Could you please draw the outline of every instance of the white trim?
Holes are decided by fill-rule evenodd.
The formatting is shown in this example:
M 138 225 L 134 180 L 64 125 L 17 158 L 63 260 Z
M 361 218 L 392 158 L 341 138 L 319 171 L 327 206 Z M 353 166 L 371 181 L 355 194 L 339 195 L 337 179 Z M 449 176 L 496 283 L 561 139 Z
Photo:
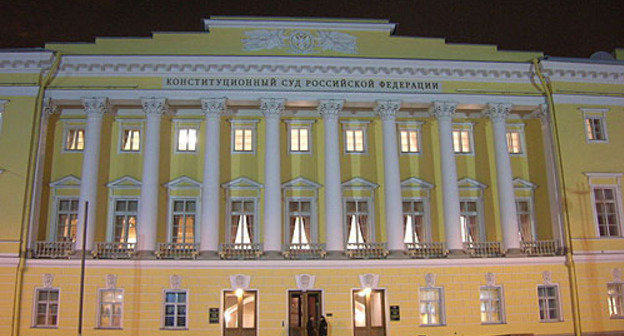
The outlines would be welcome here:
M 368 124 L 371 122 L 367 120 L 338 120 L 342 126 L 343 149 L 342 151 L 343 155 L 368 155 Z M 354 146 L 354 151 L 347 151 L 347 138 L 346 131 L 357 131 L 362 131 L 363 151 L 356 151 Z M 354 135 L 354 141 L 355 139 L 355 133 Z M 355 141 L 354 144 L 355 147 Z
M 115 120 L 119 123 L 117 154 L 123 155 L 124 154 L 140 154 L 143 152 L 143 148 L 145 144 L 144 136 L 144 124 L 139 125 L 135 126 L 129 124 L 137 121 L 121 121 L 119 119 Z M 133 151 L 135 150 L 122 150 L 123 146 L 124 132 L 127 130 L 139 130 L 139 150 Z
M 538 321 L 541 323 L 555 323 L 564 322 L 563 310 L 563 306 L 560 292 L 560 288 L 558 283 L 546 284 L 542 283 L 537 285 L 536 289 L 537 291 L 537 301 Z M 556 291 L 556 295 L 558 312 L 558 319 L 542 320 L 539 316 L 540 309 L 539 308 L 539 299 L 540 301 L 539 292 L 539 287 L 555 287 Z
M 539 63 L 543 66 L 543 70 L 552 81 L 571 82 L 586 82 L 593 83 L 616 84 L 624 84 L 624 68 L 621 64 L 606 64 L 592 63 L 588 60 L 582 63 L 574 62 L 544 60 Z
M 36 96 L 39 91 L 39 86 L 16 86 L 18 87 L 12 86 L 14 87 L 0 87 L 0 96 L 6 96 L 10 97 L 21 96 Z M 0 73 L 3 72 L 0 65 Z M 17 71 L 20 73 L 23 71 Z
M 174 133 L 173 152 L 173 154 L 198 154 L 199 150 L 200 140 L 200 136 L 201 120 L 193 119 L 173 119 Z M 180 150 L 178 146 L 179 146 L 179 132 L 184 129 L 196 129 L 196 137 L 195 150 Z M 183 123 L 193 124 L 193 126 L 185 125 L 179 125 Z M 207 143 L 203 145 L 208 145 Z
M 587 106 L 587 105 L 606 106 L 624 106 L 624 97 L 600 94 L 598 91 L 595 95 L 585 94 L 565 94 L 557 93 L 553 94 L 553 99 L 556 104 L 571 104 Z
M 479 287 L 479 296 L 481 291 L 482 290 L 493 289 L 497 289 L 498 291 L 499 297 L 499 301 L 500 307 L 499 305 L 500 317 L 500 322 L 485 322 L 481 321 L 481 325 L 497 325 L 506 324 L 505 302 L 504 297 L 504 292 L 503 285 L 484 285 Z M 481 304 L 481 299 L 480 302 Z
M 349 197 L 343 195 L 342 206 L 344 210 L 343 213 L 343 224 L 344 240 L 343 244 L 346 245 L 348 244 L 349 234 L 349 223 L 347 217 L 347 208 L 346 203 L 350 201 L 359 203 L 359 202 L 366 201 L 367 203 L 367 233 L 366 242 L 369 243 L 373 242 L 377 242 L 375 228 L 374 193 L 371 189 L 371 195 L 367 197 Z M 356 208 L 356 212 L 360 212 Z
M 426 242 L 432 242 L 432 232 L 430 216 L 430 205 L 429 194 L 427 194 L 427 197 L 401 197 L 402 202 L 422 201 L 423 205 L 424 224 L 425 237 L 423 237 Z M 403 242 L 405 239 L 405 229 L 403 229 L 402 240 Z M 405 215 L 405 213 L 402 214 Z
M 40 73 L 42 70 L 47 69 L 52 65 L 54 55 L 52 51 L 22 51 L 16 52 L 4 51 L 0 51 L 0 73 Z
M 248 154 L 255 155 L 257 152 L 258 140 L 258 136 L 257 123 L 261 120 L 253 119 L 229 119 L 230 125 L 230 155 Z M 239 151 L 235 150 L 235 131 L 238 129 L 247 130 L 251 130 L 252 134 L 251 137 L 252 147 L 250 151 L 241 150 Z
M 172 240 L 173 226 L 173 221 L 174 209 L 173 207 L 174 201 L 195 201 L 194 228 L 194 232 L 193 243 L 197 244 L 200 243 L 200 239 L 201 213 L 201 197 L 175 196 L 169 195 L 168 200 L 168 206 L 167 229 L 167 234 L 166 241 L 171 244 Z M 183 211 L 186 213 L 186 210 Z
M 287 148 L 288 154 L 293 155 L 309 155 L 313 154 L 313 141 L 312 130 L 315 120 L 308 120 L 304 121 L 300 120 L 287 120 L 289 119 L 283 121 L 287 126 L 287 132 L 286 136 L 287 140 Z M 307 136 L 308 140 L 308 151 L 293 151 L 291 148 L 291 142 L 292 140 L 291 135 L 291 131 L 293 128 L 302 129 L 306 129 L 308 132 Z
M 330 30 L 370 31 L 392 33 L 396 27 L 396 24 L 374 20 L 377 22 L 368 22 L 361 20 L 350 20 L 346 19 L 336 20 L 324 20 L 308 21 L 288 19 L 275 20 L 267 19 L 251 19 L 229 17 L 231 18 L 205 19 L 203 21 L 205 30 L 209 32 L 211 28 L 262 29 L 307 29 Z
M 163 288 L 162 292 L 161 311 L 161 330 L 179 330 L 183 331 L 189 329 L 189 311 L 190 313 L 189 306 L 190 302 L 189 297 L 189 289 L 181 289 Z M 167 292 L 183 293 L 187 294 L 185 296 L 186 301 L 185 302 L 186 311 L 185 318 L 185 327 L 169 327 L 165 326 L 165 318 L 166 314 L 165 310 L 166 302 L 166 296 Z M 176 320 L 175 324 L 177 325 L 177 309 L 175 314 Z M 177 300 L 175 307 L 177 308 Z
M 61 308 L 61 291 L 60 287 L 52 287 L 48 288 L 39 286 L 35 288 L 32 308 L 31 309 L 31 328 L 40 329 L 58 329 L 59 327 Z M 36 322 L 37 316 L 38 294 L 39 290 L 54 290 L 58 291 L 57 309 L 56 320 L 56 325 L 52 326 L 38 326 Z
M 487 242 L 485 223 L 485 217 L 483 199 L 483 194 L 478 197 L 462 197 L 460 195 L 459 199 L 460 205 L 462 201 L 463 202 L 469 202 L 473 201 L 476 202 L 479 230 L 479 236 L 480 242 Z M 460 207 L 460 218 L 461 216 L 461 205 Z M 462 238 L 462 242 L 466 242 Z M 461 189 L 461 185 L 459 188 Z M 461 223 L 458 224 L 461 225 Z
M 142 186 L 142 182 L 128 175 L 122 177 L 112 181 L 106 184 L 106 187 L 110 189 L 121 190 L 130 190 L 135 189 L 140 190 L 141 186 Z
M 418 309 L 417 318 L 419 322 L 419 327 L 431 327 L 446 326 L 446 314 L 445 303 L 444 286 L 436 286 L 430 287 L 426 286 L 422 286 L 418 288 L 418 293 L 419 297 L 418 302 L 418 307 L 420 307 L 421 299 L 420 293 L 422 289 L 432 289 L 439 290 L 440 316 L 440 324 L 422 324 L 420 317 L 420 309 Z
M 114 287 L 116 288 L 97 288 L 97 308 L 96 321 L 94 329 L 109 330 L 123 330 L 123 326 L 125 310 L 124 307 L 126 298 L 125 296 L 125 292 L 124 288 L 120 288 Z M 121 291 L 122 295 L 121 308 L 120 325 L 117 327 L 114 326 L 106 327 L 101 326 L 101 307 L 102 303 L 101 298 L 101 293 L 104 291 L 108 291 L 110 290 L 117 291 Z
M 232 214 L 232 202 L 237 201 L 253 201 L 254 205 L 254 213 L 253 234 L 252 243 L 260 243 L 260 227 L 263 223 L 259 215 L 260 196 L 252 197 L 243 196 L 237 197 L 233 197 L 227 194 L 226 199 L 226 212 L 225 235 L 226 243 L 230 243 L 233 239 L 231 236 Z
M 60 153 L 65 154 L 83 154 L 86 148 L 87 137 L 86 130 L 87 126 L 84 122 L 84 120 L 80 120 L 81 124 L 68 124 L 68 119 L 63 119 L 63 129 L 61 143 L 61 149 Z M 70 130 L 83 130 L 83 149 L 71 150 L 67 148 L 67 135 Z
M 76 201 L 80 202 L 78 195 L 74 196 L 69 196 L 65 195 L 61 196 L 54 195 L 52 198 L 53 202 L 52 209 L 50 209 L 50 215 L 52 216 L 49 221 L 50 221 L 52 225 L 49 225 L 48 232 L 47 237 L 48 235 L 48 241 L 57 241 L 58 237 L 57 238 L 58 226 L 58 212 L 59 202 L 63 200 L 69 200 L 71 205 L 71 201 Z M 78 230 L 77 226 L 80 224 L 76 223 L 76 234 L 78 234 Z M 77 219 L 79 214 L 79 208 L 76 211 Z M 74 237 L 74 241 L 75 239 L 78 237 Z
M 116 202 L 123 200 L 133 201 L 137 201 L 137 210 L 135 215 L 136 219 L 135 227 L 136 237 L 137 242 L 138 240 L 138 232 L 136 232 L 137 227 L 139 223 L 138 214 L 139 216 L 138 206 L 140 206 L 140 196 L 128 196 L 114 195 L 110 195 L 108 207 L 109 207 L 107 224 L 106 237 L 106 242 L 113 242 L 114 240 L 115 219 L 116 215 Z
M 454 145 L 454 139 L 450 139 L 453 145 L 453 152 L 455 156 L 475 156 L 476 149 L 474 139 L 474 132 L 473 130 L 474 126 L 474 122 L 452 122 L 452 134 L 456 131 L 468 131 L 469 135 L 469 152 L 456 152 Z
M 533 240 L 539 240 L 537 235 L 537 231 L 536 229 L 537 225 L 535 215 L 535 209 L 534 196 L 532 191 L 530 197 L 515 197 L 516 209 L 516 216 L 518 215 L 517 204 L 518 201 L 525 201 L 529 203 L 530 219 L 530 225 L 531 233 Z M 519 220 L 518 221 L 518 230 L 520 233 L 520 226 L 521 224 Z
M 319 237 L 318 233 L 319 229 L 318 218 L 318 210 L 316 192 L 314 197 L 302 197 L 296 196 L 288 197 L 284 197 L 284 204 L 283 237 L 283 246 L 289 246 L 292 239 L 290 236 L 290 216 L 289 203 L 290 201 L 297 202 L 310 202 L 310 232 L 309 243 L 314 244 L 319 242 Z
M 525 123 L 506 123 L 506 135 L 511 132 L 515 132 L 519 133 L 519 138 L 521 149 L 520 153 L 513 153 L 509 151 L 509 145 L 508 148 L 508 154 L 512 157 L 527 157 L 527 148 L 525 138 Z
M 405 155 L 409 156 L 414 155 L 420 156 L 423 152 L 422 139 L 422 127 L 423 122 L 415 121 L 411 122 L 405 121 L 396 122 L 398 134 L 397 145 L 398 143 L 398 151 L 399 155 Z M 403 146 L 401 134 L 402 131 L 411 132 L 416 132 L 417 136 L 417 152 L 403 152 L 402 149 L 402 144 Z
M 586 138 L 586 143 L 590 144 L 595 143 L 609 143 L 608 133 L 607 128 L 607 115 L 608 109 L 582 108 L 578 109 L 582 111 L 583 117 L 583 127 Z M 594 119 L 599 121 L 600 126 L 602 133 L 603 139 L 590 139 L 586 124 L 584 123 L 589 119 Z

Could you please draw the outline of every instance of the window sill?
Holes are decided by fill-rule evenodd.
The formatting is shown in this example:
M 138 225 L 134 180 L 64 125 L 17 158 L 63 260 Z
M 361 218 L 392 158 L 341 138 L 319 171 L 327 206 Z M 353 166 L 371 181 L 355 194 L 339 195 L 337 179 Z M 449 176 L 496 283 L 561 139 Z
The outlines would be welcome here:
M 34 325 L 36 326 L 31 326 L 31 328 L 40 329 L 58 329 L 58 326 L 38 326 Z
M 121 327 L 96 327 L 93 329 L 98 330 L 123 330 L 123 328 Z
M 420 324 L 420 327 L 444 327 L 447 325 L 445 324 Z
M 565 322 L 562 320 L 541 320 L 538 322 L 543 323 L 556 323 Z
M 506 322 L 482 322 L 481 325 L 502 325 L 506 324 Z
M 159 329 L 161 330 L 174 331 L 187 331 L 190 329 L 187 327 L 163 327 Z

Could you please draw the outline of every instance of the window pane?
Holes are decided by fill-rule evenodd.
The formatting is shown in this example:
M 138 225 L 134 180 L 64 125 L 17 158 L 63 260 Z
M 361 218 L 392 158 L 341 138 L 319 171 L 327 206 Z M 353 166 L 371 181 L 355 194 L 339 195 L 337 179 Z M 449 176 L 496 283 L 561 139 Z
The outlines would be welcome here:
M 364 150 L 364 135 L 362 130 L 356 130 L 354 134 L 355 138 L 355 151 L 359 152 L 363 152 Z
M 244 293 L 242 305 L 243 305 L 243 319 L 242 328 L 255 328 L 255 293 Z
M 189 129 L 188 132 L 188 141 L 187 150 L 190 151 L 194 151 L 196 150 L 197 136 L 197 130 L 195 129 Z
M 371 325 L 373 327 L 379 327 L 383 326 L 383 293 L 379 291 L 373 291 L 370 295 L 370 303 Z
M 238 300 L 237 296 L 233 293 L 226 293 L 224 301 L 224 322 L 226 328 L 238 328 Z
M 418 136 L 418 132 L 416 131 L 410 131 L 409 134 L 409 140 L 410 146 L 409 150 L 414 153 L 419 151 Z
M 356 291 L 353 293 L 354 307 L 354 319 L 355 327 L 366 327 L 366 295 L 364 291 Z
M 243 150 L 246 151 L 252 151 L 252 130 L 248 129 L 244 130 L 244 146 Z
M 294 128 L 292 129 L 291 130 L 291 134 L 290 138 L 291 144 L 291 151 L 299 151 L 299 129 L 295 128 Z
M 309 146 L 308 141 L 309 137 L 308 133 L 308 129 L 303 128 L 301 129 L 300 130 L 300 140 L 299 138 L 300 146 L 300 151 L 309 151 Z
M 351 152 L 355 151 L 355 146 L 354 131 L 352 130 L 346 130 L 345 134 L 346 138 L 346 150 L 347 152 Z
M 400 138 L 401 148 L 401 152 L 405 152 L 403 153 L 409 152 L 408 133 L 407 131 L 400 131 Z

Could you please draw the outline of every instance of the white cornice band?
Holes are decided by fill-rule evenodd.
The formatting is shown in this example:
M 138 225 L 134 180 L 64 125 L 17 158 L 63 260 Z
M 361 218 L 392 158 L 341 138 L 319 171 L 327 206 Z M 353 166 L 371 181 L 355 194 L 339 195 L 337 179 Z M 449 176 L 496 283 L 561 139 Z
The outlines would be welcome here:
M 37 73 L 44 69 L 49 68 L 53 62 L 53 53 L 48 51 L 34 52 L 30 52 L 26 51 L 22 52 L 2 52 L 0 49 L 0 73 Z

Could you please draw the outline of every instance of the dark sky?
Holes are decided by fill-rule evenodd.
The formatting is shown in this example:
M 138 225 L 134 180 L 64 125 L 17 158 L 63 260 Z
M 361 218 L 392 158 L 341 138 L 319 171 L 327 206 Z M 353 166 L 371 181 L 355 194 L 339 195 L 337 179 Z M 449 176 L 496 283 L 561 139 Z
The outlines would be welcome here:
M 0 48 L 41 47 L 47 42 L 92 42 L 96 36 L 149 36 L 152 31 L 202 31 L 201 19 L 214 15 L 234 15 L 362 18 L 386 19 L 399 24 L 396 35 L 446 38 L 448 42 L 461 43 L 494 44 L 505 50 L 536 50 L 552 56 L 587 57 L 597 50 L 613 51 L 617 47 L 624 48 L 624 1 L 507 1 L 503 0 L 477 1 L 458 0 L 454 1 L 433 0 L 427 1 L 406 0 L 382 1 L 361 0 L 275 1 L 262 0 L 176 1 L 118 0 L 72 0 L 58 1 L 4 0 L 0 8 Z

